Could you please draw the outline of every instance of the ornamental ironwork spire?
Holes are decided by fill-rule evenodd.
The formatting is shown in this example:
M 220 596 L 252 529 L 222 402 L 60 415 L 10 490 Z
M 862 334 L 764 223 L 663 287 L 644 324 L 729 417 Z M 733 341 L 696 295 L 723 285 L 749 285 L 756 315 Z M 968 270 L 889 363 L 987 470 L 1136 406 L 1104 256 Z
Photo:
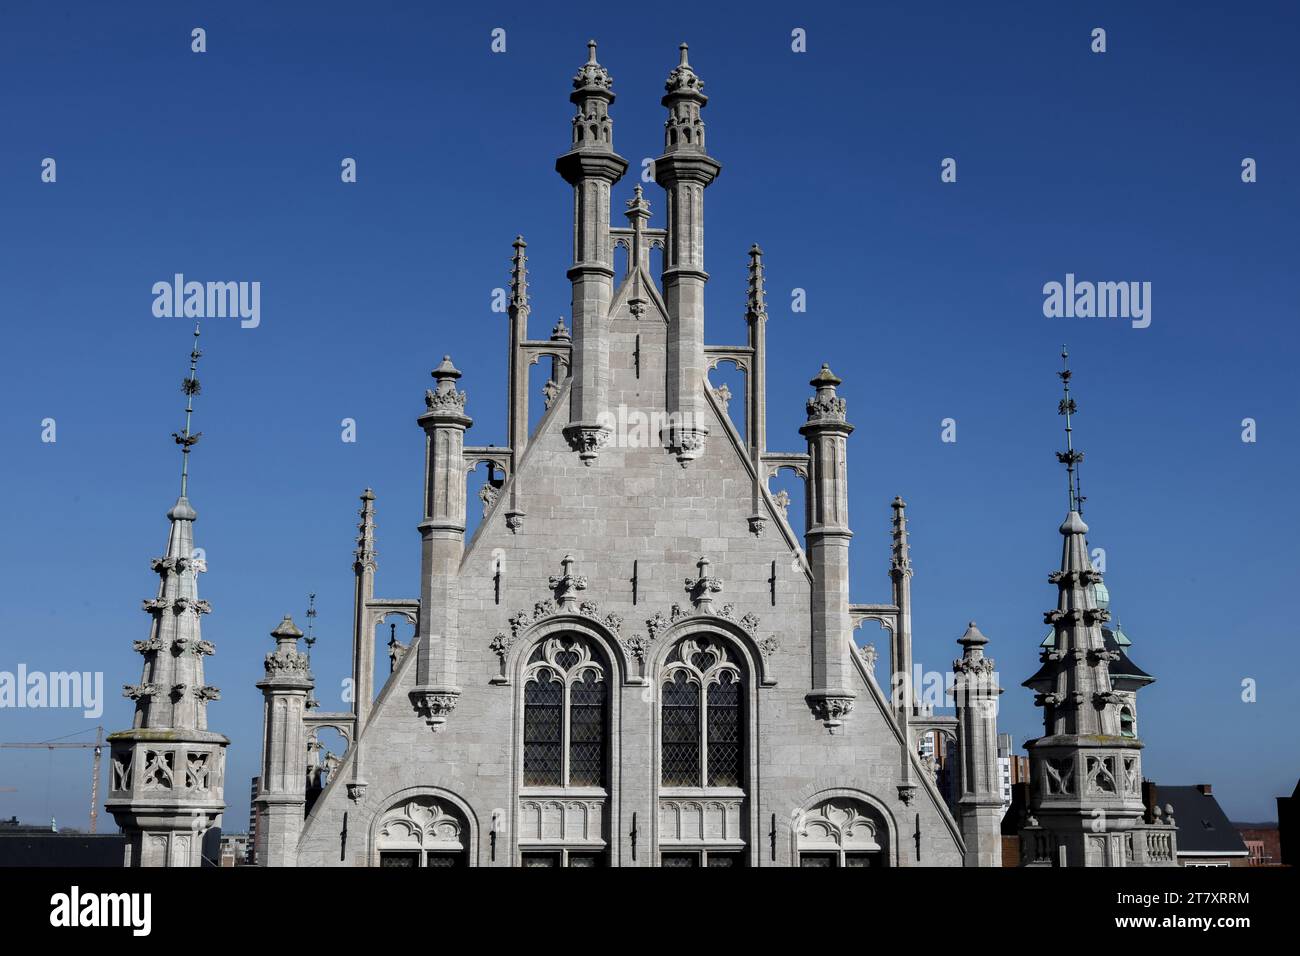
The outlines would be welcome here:
M 185 425 L 183 433 L 172 432 L 172 437 L 182 450 L 182 468 L 180 498 L 185 498 L 187 494 L 188 468 L 188 457 L 192 448 L 201 437 L 201 433 L 191 433 L 193 407 L 193 397 L 202 390 L 196 374 L 198 360 L 202 354 L 199 348 L 200 327 L 196 322 L 188 377 L 182 382 L 182 390 L 187 398 Z
M 1082 507 L 1085 497 L 1081 495 L 1080 485 L 1079 466 L 1084 457 L 1083 452 L 1074 450 L 1072 440 L 1072 417 L 1077 411 L 1077 406 L 1070 393 L 1070 384 L 1072 373 L 1068 364 L 1069 352 L 1064 345 L 1061 354 L 1063 361 L 1063 370 L 1057 373 L 1063 383 L 1063 396 L 1058 405 L 1058 413 L 1065 417 L 1065 431 L 1067 443 L 1067 451 L 1057 453 L 1058 461 L 1067 466 L 1067 475 L 1069 506 L 1069 511 L 1082 514 Z

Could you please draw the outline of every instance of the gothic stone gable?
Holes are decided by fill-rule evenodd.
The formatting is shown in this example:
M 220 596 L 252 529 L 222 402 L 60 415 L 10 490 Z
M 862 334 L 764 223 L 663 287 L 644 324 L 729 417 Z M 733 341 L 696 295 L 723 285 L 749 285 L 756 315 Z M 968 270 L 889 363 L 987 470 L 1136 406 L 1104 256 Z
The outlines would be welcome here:
M 401 794 L 435 789 L 457 796 L 470 810 L 479 839 L 470 852 L 475 865 L 491 864 L 485 838 L 497 813 L 498 864 L 512 860 L 509 835 L 517 824 L 519 664 L 559 604 L 549 579 L 562 575 L 561 560 L 571 554 L 573 576 L 585 578 L 585 588 L 571 591 L 573 613 L 557 620 L 575 620 L 605 641 L 618 674 L 612 722 L 617 796 L 610 804 L 611 864 L 631 865 L 627 835 L 635 812 L 642 830 L 639 864 L 650 858 L 648 822 L 657 819 L 649 767 L 655 767 L 653 670 L 677 605 L 679 616 L 695 610 L 684 581 L 696 578 L 701 555 L 723 588 L 710 594 L 714 613 L 730 616 L 757 672 L 749 684 L 755 694 L 754 759 L 747 813 L 753 852 L 771 864 L 771 816 L 777 819 L 776 864 L 791 863 L 790 822 L 821 793 L 860 791 L 877 798 L 890 822 L 891 857 L 914 863 L 916 814 L 921 815 L 923 865 L 960 865 L 960 843 L 950 817 L 931 788 L 922 785 L 909 808 L 896 799 L 902 748 L 883 697 L 860 668 L 855 671 L 857 706 L 836 735 L 829 734 L 807 705 L 810 658 L 808 579 L 773 515 L 761 538 L 748 531 L 750 473 L 740 447 L 713 404 L 707 451 L 686 468 L 654 440 L 641 447 L 606 446 L 593 466 L 583 465 L 561 432 L 567 395 L 562 391 L 535 434 L 515 479 L 522 522 L 514 532 L 505 523 L 507 488 L 466 551 L 458 622 L 460 704 L 436 735 L 413 710 L 407 696 L 415 684 L 416 647 L 407 654 L 381 694 L 361 740 L 313 811 L 299 845 L 302 865 L 373 865 L 373 825 Z M 346 786 L 359 753 L 366 794 L 350 799 Z M 638 641 L 651 686 L 635 683 Z M 614 379 L 635 378 L 632 369 L 618 367 Z M 776 606 L 772 605 L 772 562 L 776 563 Z

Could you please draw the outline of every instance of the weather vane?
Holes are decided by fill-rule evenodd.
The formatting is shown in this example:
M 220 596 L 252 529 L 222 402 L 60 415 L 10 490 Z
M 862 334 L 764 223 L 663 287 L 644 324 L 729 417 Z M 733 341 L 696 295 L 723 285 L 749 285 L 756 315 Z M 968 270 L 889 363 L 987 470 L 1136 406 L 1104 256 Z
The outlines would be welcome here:
M 173 432 L 172 436 L 177 444 L 181 446 L 183 458 L 180 495 L 183 499 L 187 493 L 188 469 L 188 457 L 192 448 L 201 437 L 202 433 L 191 433 L 191 425 L 193 409 L 193 397 L 202 390 L 196 374 L 198 360 L 202 354 L 199 348 L 200 329 L 198 322 L 193 333 L 194 343 L 192 348 L 189 374 L 182 384 L 182 391 L 187 397 L 186 415 L 184 433 Z
M 1063 361 L 1063 370 L 1057 373 L 1063 383 L 1064 397 L 1059 401 L 1058 410 L 1059 414 L 1065 416 L 1065 430 L 1067 441 L 1067 451 L 1057 453 L 1058 461 L 1067 465 L 1069 510 L 1082 514 L 1082 504 L 1086 499 L 1082 494 L 1078 466 L 1084 458 L 1083 452 L 1074 450 L 1072 442 L 1072 429 L 1071 418 L 1077 411 L 1077 406 L 1070 394 L 1070 382 L 1072 374 L 1068 364 L 1069 352 L 1064 345 L 1061 354 Z
M 314 603 L 315 599 L 315 593 L 309 593 L 309 606 L 306 612 L 306 616 L 308 625 L 308 630 L 304 640 L 307 650 L 308 661 L 310 661 L 311 648 L 312 648 L 317 639 L 314 635 L 314 621 L 317 615 Z
M 309 593 L 309 604 L 306 614 L 308 629 L 305 638 L 307 665 L 310 670 L 311 664 L 311 650 L 317 639 L 314 634 L 314 621 L 317 615 L 315 604 L 315 593 Z M 319 701 L 315 698 L 314 685 L 307 693 L 306 708 L 313 711 L 319 705 Z

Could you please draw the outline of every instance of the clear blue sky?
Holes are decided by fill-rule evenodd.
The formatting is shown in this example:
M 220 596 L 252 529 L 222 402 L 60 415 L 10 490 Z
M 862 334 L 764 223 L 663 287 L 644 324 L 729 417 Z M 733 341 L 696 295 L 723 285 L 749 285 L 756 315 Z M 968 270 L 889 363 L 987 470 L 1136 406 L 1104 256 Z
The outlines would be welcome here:
M 1297 584 L 1296 239 L 1300 20 L 1292 3 L 896 4 L 849 10 L 798 4 L 564 7 L 374 3 L 11 3 L 0 12 L 0 406 L 5 545 L 0 551 L 0 669 L 104 671 L 108 731 L 131 720 L 119 686 L 140 680 L 141 599 L 153 594 L 180 462 L 169 433 L 181 426 L 190 322 L 153 317 L 151 284 L 173 276 L 262 282 L 261 327 L 207 322 L 191 494 L 207 559 L 209 680 L 224 691 L 210 722 L 231 737 L 227 830 L 242 830 L 259 751 L 261 662 L 274 624 L 319 592 L 316 676 L 328 708 L 348 667 L 355 498 L 369 484 L 378 494 L 381 593 L 416 595 L 422 437 L 414 422 L 430 370 L 447 351 L 465 373 L 475 444 L 504 443 L 505 319 L 489 310 L 517 232 L 528 237 L 537 338 L 569 307 L 570 195 L 552 162 L 569 145 L 570 81 L 593 35 L 615 80 L 615 147 L 634 164 L 661 149 L 663 82 L 684 39 L 708 93 L 709 146 L 724 170 L 707 194 L 708 342 L 741 343 L 746 249 L 759 241 L 770 269 L 769 447 L 796 450 L 809 377 L 831 361 L 857 429 L 850 443 L 854 600 L 887 600 L 889 499 L 906 496 L 914 530 L 916 659 L 928 669 L 948 668 L 967 620 L 977 619 L 1008 687 L 1000 726 L 1021 741 L 1042 727 L 1021 680 L 1034 671 L 1065 504 L 1056 372 L 1061 342 L 1072 348 L 1092 546 L 1107 549 L 1107 583 L 1138 663 L 1159 678 L 1139 701 L 1146 775 L 1165 784 L 1209 783 L 1234 819 L 1270 818 L 1300 771 L 1293 602 Z M 0 816 L 85 825 L 89 755 L 0 753 Z M 1043 317 L 1041 286 L 1070 272 L 1083 279 L 1151 281 L 1153 324 Z M 0 711 L 0 740 L 42 740 L 93 726 L 74 711 Z M 357 158 L 359 183 L 340 183 L 341 158 Z M 958 183 L 939 183 L 942 158 L 958 159 Z M 1259 183 L 1240 182 L 1242 157 L 1258 160 Z M 1089 52 L 1094 26 L 1108 30 L 1108 53 Z M 190 53 L 192 27 L 207 29 L 207 54 Z M 57 159 L 57 184 L 40 182 L 42 158 Z M 807 289 L 808 312 L 789 311 L 792 288 Z M 790 51 L 792 28 L 807 29 L 808 53 Z M 358 421 L 357 443 L 339 441 L 342 418 Z M 958 442 L 939 441 L 943 418 L 958 420 Z M 1258 420 L 1258 442 L 1240 441 L 1242 418 Z M 507 53 L 489 51 L 494 27 L 507 30 Z M 1258 702 L 1241 702 L 1242 679 L 1258 681 Z M 57 443 L 40 442 L 44 418 L 57 419 Z M 660 226 L 662 193 L 648 190 Z

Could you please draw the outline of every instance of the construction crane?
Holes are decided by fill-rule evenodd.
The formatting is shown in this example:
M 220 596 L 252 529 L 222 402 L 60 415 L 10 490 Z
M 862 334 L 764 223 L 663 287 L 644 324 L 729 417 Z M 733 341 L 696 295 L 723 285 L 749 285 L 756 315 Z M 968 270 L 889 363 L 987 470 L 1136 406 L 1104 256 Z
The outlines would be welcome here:
M 58 749 L 93 749 L 93 762 L 89 824 L 89 831 L 92 835 L 97 832 L 99 785 L 101 769 L 103 742 L 103 726 L 96 726 L 96 742 L 90 743 L 43 742 L 0 742 L 0 748 L 9 749 L 47 749 L 51 751 Z

